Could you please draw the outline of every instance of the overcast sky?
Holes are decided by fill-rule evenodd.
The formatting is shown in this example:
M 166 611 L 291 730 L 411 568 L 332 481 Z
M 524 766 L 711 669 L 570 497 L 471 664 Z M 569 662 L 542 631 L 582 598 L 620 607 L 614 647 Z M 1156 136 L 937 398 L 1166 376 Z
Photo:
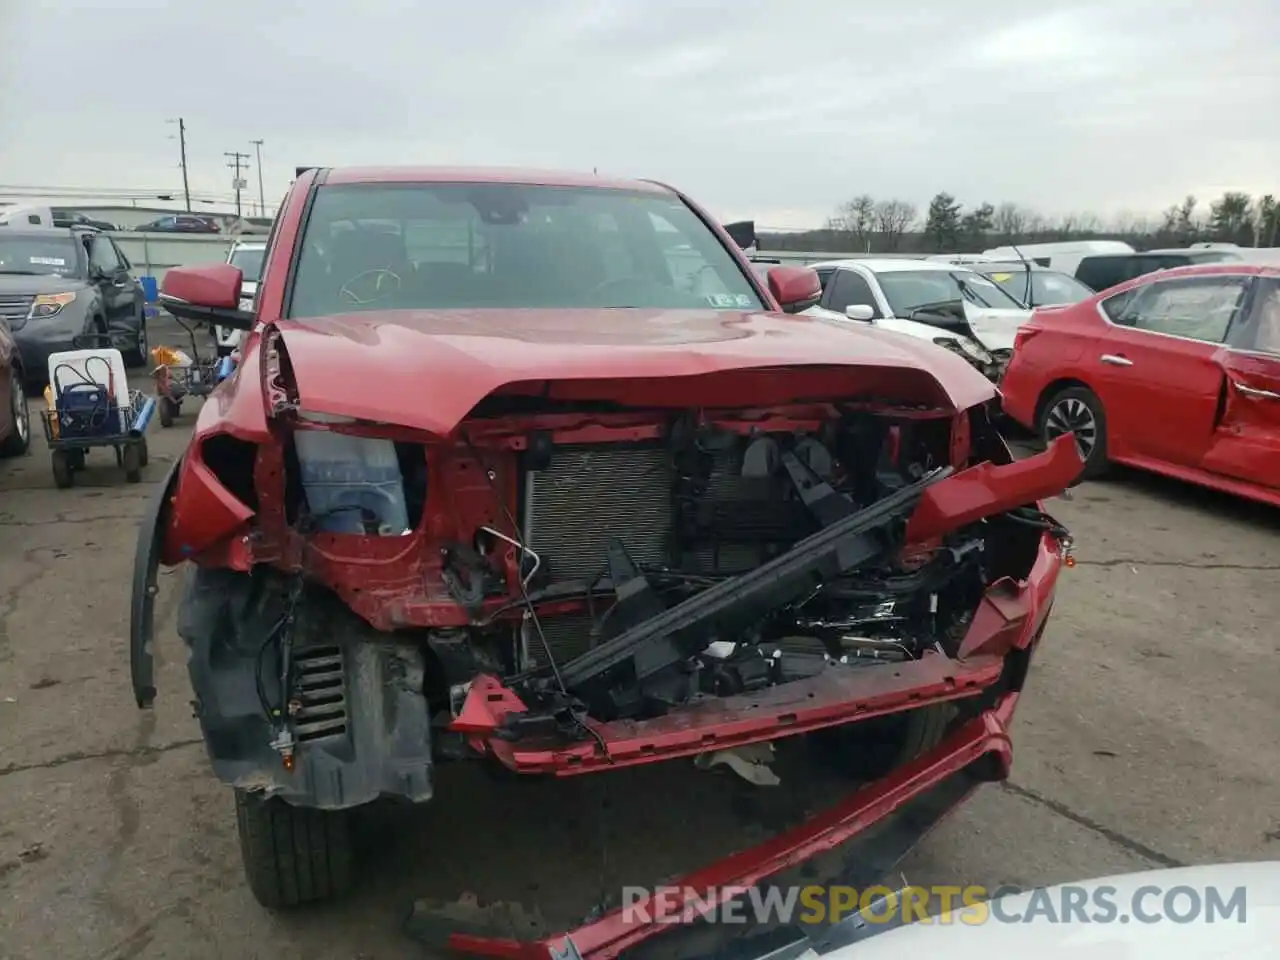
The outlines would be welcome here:
M 967 203 L 1018 201 L 1048 213 L 1158 211 L 1190 192 L 1206 200 L 1228 189 L 1280 193 L 1280 2 L 1276 0 L 1021 0 L 1017 2 L 942 0 L 381 0 L 292 2 L 288 0 L 169 0 L 165 2 L 0 0 L 0 186 L 15 184 L 182 190 L 173 117 L 185 117 L 192 193 L 226 195 L 231 187 L 224 151 L 254 152 L 250 140 L 262 138 L 266 199 L 274 205 L 298 164 L 426 163 L 542 166 L 662 179 L 687 191 L 723 218 L 754 217 L 760 225 L 819 225 L 838 203 L 862 192 L 924 204 L 943 189 Z

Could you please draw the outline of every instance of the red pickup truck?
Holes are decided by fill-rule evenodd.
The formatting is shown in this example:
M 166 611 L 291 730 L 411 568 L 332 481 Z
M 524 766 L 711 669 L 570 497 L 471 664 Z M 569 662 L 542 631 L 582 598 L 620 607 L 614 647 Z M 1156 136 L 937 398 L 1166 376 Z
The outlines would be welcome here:
M 1037 502 L 1066 488 L 1082 465 L 1071 437 L 1016 463 L 994 427 L 996 390 L 960 357 L 925 342 L 796 315 L 821 293 L 813 271 L 781 265 L 758 277 L 727 233 L 680 191 L 652 182 L 518 171 L 312 168 L 298 176 L 274 225 L 252 314 L 241 310 L 242 273 L 232 264 L 174 268 L 165 275 L 161 301 L 174 315 L 246 329 L 239 367 L 202 408 L 192 439 L 141 528 L 134 592 L 132 671 L 139 706 L 154 700 L 152 612 L 159 565 L 191 564 L 179 619 L 200 721 L 215 774 L 234 789 L 247 879 L 263 905 L 290 905 L 339 893 L 352 882 L 348 810 L 383 796 L 430 801 L 436 762 L 466 758 L 530 776 L 568 777 L 731 750 L 787 737 L 837 732 L 849 758 L 880 778 L 815 822 L 715 866 L 718 887 L 749 884 L 850 835 L 955 774 L 1003 778 L 1011 761 L 1007 725 L 1048 615 L 1069 539 Z M 580 954 L 605 956 L 663 928 L 606 914 L 572 935 Z M 460 936 L 455 947 L 493 951 L 493 945 Z

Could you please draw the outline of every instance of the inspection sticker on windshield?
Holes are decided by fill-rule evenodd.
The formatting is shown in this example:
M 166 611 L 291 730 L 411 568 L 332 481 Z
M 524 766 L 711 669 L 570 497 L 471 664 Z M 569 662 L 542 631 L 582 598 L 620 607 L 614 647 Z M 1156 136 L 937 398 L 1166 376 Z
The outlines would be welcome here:
M 706 295 L 706 300 L 715 308 L 748 308 L 752 306 L 751 298 L 745 294 L 738 294 L 719 293 Z
M 1012 275 L 1008 273 L 999 273 L 990 275 L 992 280 L 1001 283 L 1011 279 Z
M 36 265 L 62 267 L 66 267 L 66 260 L 62 258 L 33 256 L 28 258 L 31 264 Z

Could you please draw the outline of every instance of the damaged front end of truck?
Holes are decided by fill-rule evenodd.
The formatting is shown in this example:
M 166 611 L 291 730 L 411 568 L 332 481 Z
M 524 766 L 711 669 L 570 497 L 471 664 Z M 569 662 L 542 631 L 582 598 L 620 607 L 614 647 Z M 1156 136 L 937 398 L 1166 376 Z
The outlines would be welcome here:
M 330 380 L 334 339 L 358 344 L 369 331 L 347 320 L 271 323 L 250 338 L 234 382 L 203 409 L 190 449 L 172 471 L 140 531 L 132 630 L 133 688 L 140 707 L 153 702 L 153 615 L 159 568 L 191 562 L 179 617 L 199 719 L 215 773 L 241 795 L 328 815 L 389 795 L 421 803 L 433 795 L 435 763 L 473 758 L 522 774 L 570 776 L 668 760 L 723 755 L 772 740 L 838 729 L 857 753 L 860 729 L 880 730 L 874 782 L 821 821 L 711 868 L 719 881 L 748 884 L 850 836 L 950 775 L 981 767 L 985 778 L 1004 777 L 1010 760 L 1006 730 L 1035 643 L 1043 631 L 1070 537 L 1038 504 L 1074 481 L 1082 465 L 1071 438 L 1015 461 L 994 427 L 994 397 L 971 371 L 913 369 L 900 357 L 856 363 L 789 362 L 779 365 L 692 350 L 660 369 L 638 362 L 632 374 L 593 375 L 583 363 L 535 378 L 488 368 L 488 380 L 439 387 L 432 404 L 410 397 L 414 377 L 392 363 L 376 397 Z M 605 917 L 571 939 L 583 956 L 608 956 L 655 931 Z M 562 947 L 459 939 L 454 946 L 502 955 L 548 956 Z M 260 901 L 273 905 L 326 896 L 341 883 L 280 893 L 251 878 Z

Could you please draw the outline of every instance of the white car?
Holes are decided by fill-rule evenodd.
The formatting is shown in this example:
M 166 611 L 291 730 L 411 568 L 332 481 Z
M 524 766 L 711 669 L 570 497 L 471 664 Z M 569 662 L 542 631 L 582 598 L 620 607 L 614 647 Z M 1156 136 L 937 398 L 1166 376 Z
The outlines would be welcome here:
M 239 306 L 241 310 L 252 311 L 257 290 L 261 275 L 266 247 L 265 241 L 235 241 L 228 252 L 227 263 L 240 268 L 243 275 L 241 298 Z M 215 325 L 214 334 L 218 357 L 230 355 L 239 345 L 242 335 L 242 331 Z
M 966 267 L 943 262 L 907 259 L 849 259 L 811 264 L 822 280 L 823 294 L 819 304 L 802 312 L 831 320 L 862 322 L 930 341 L 958 353 L 991 379 L 998 381 L 1011 355 L 1016 331 L 1031 318 L 1032 311 L 987 277 Z
M 994 898 L 984 907 L 962 908 L 922 923 L 915 914 L 903 925 L 903 910 L 879 914 L 883 919 L 868 921 L 860 913 L 787 946 L 758 955 L 753 960 L 895 960 L 906 957 L 987 960 L 994 958 L 1049 960 L 1205 960 L 1280 957 L 1280 863 L 1274 861 L 1220 864 L 1139 872 L 1050 887 Z

